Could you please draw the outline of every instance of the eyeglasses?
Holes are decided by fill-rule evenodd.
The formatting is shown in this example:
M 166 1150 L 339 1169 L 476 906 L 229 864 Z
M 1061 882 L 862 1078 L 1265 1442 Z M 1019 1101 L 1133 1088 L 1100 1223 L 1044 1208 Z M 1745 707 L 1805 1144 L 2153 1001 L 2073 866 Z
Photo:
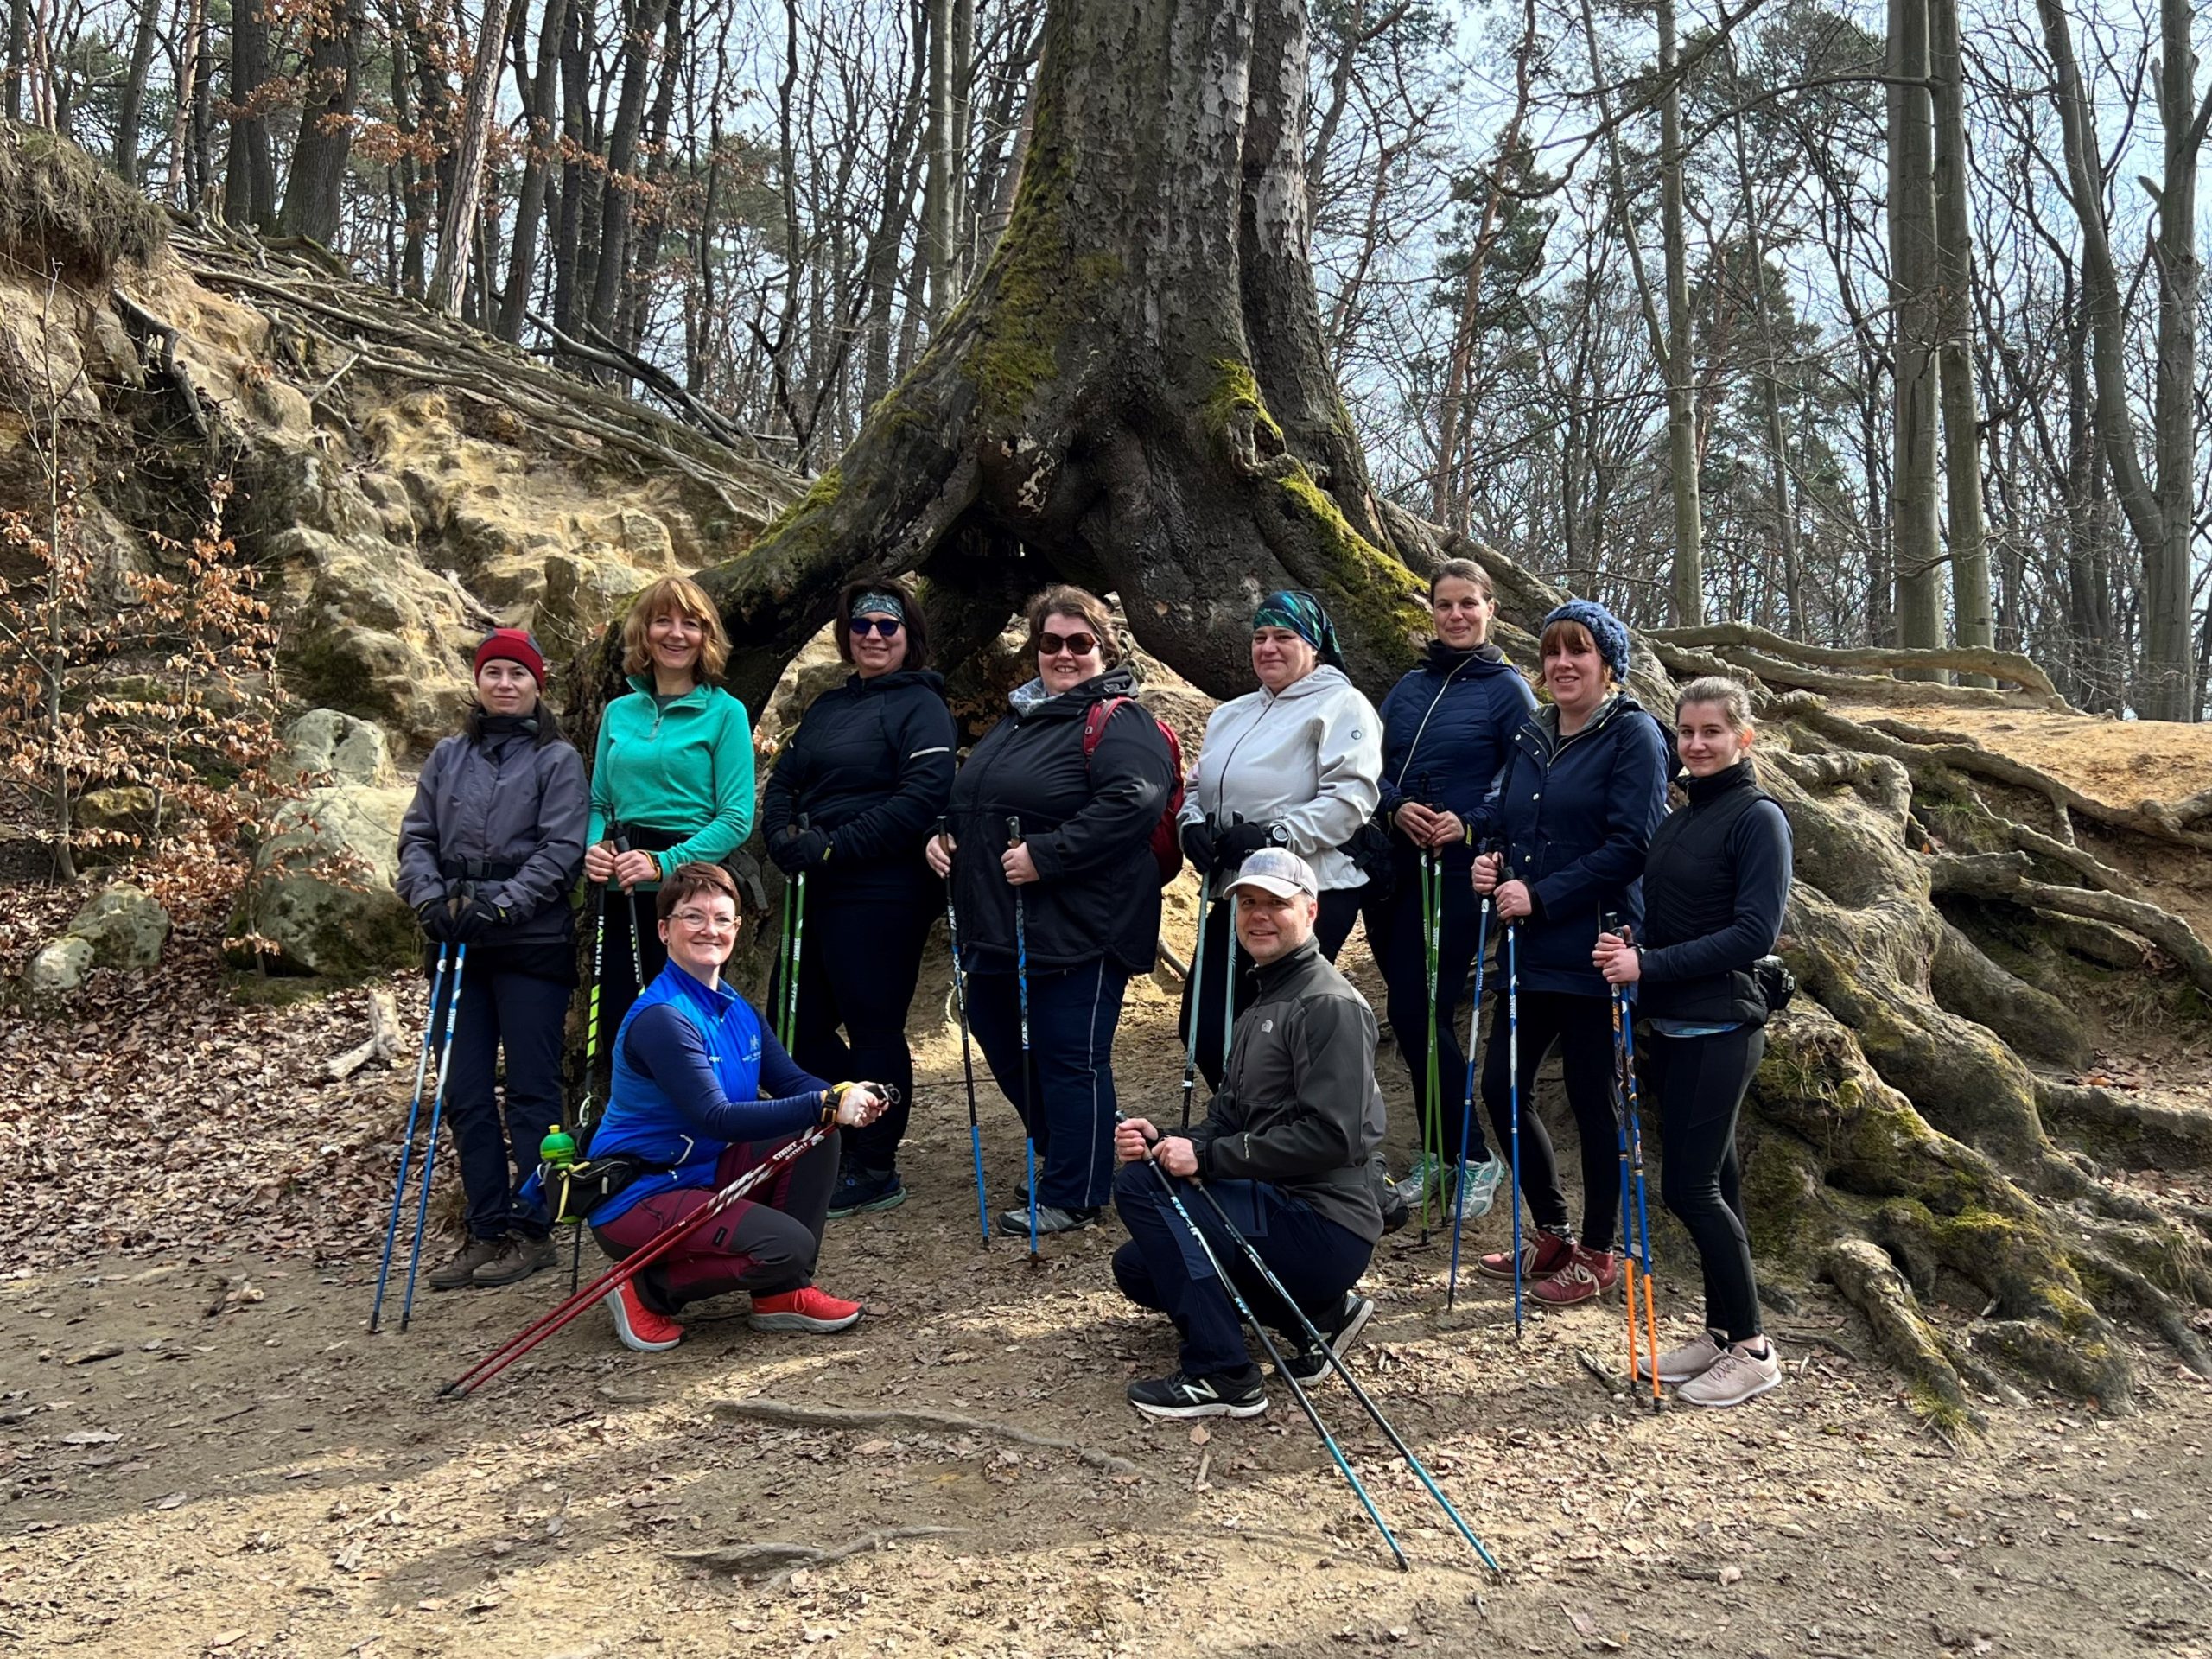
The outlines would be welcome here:
M 887 617 L 861 617 L 851 620 L 850 632 L 856 637 L 865 637 L 872 632 L 887 639 L 897 634 L 904 625 L 899 620 Z
M 735 915 L 712 912 L 703 912 L 695 909 L 681 909 L 673 912 L 672 919 L 696 931 L 734 931 L 737 925 Z
M 1065 636 L 1045 631 L 1039 636 L 1038 650 L 1039 656 L 1049 657 L 1056 656 L 1065 652 L 1077 657 L 1088 656 L 1097 647 L 1097 636 L 1089 632 L 1075 632 Z

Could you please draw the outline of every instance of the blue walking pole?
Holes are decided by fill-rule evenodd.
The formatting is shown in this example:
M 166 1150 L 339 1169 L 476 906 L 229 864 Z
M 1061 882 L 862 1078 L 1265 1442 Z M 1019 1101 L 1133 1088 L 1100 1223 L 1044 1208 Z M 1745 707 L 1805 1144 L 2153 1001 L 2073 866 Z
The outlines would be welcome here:
M 952 886 L 949 878 L 945 885 L 947 917 L 961 1034 L 965 1084 L 980 1224 L 985 1249 L 990 1242 L 990 1223 L 986 1196 L 964 972 L 961 958 Z M 944 822 L 940 819 L 939 836 L 944 838 Z
M 1491 900 L 1485 893 L 1480 905 L 1474 974 L 1473 1004 L 1471 1014 L 1462 1128 L 1459 1139 L 1450 1269 L 1447 1287 L 1447 1310 L 1455 1306 L 1464 1213 L 1467 1156 L 1471 1119 L 1474 1113 L 1478 1063 L 1481 1005 Z M 1512 1195 L 1516 1211 L 1515 1224 L 1518 1230 L 1517 1158 L 1516 1154 L 1516 1192 Z
M 434 973 L 418 1061 L 384 1244 L 377 1287 L 368 1328 L 371 1334 L 377 1334 L 407 1184 L 418 1116 L 436 1022 L 439 997 L 452 947 L 449 942 L 442 941 Z
M 1646 1187 L 1642 1150 L 1638 1094 L 1634 1066 L 1632 1012 L 1624 987 L 1615 990 L 1622 1035 L 1622 1065 L 1642 1270 L 1648 1351 L 1651 1363 L 1653 1410 L 1660 1410 L 1662 1399 L 1657 1365 L 1656 1304 L 1653 1286 L 1653 1263 L 1646 1198 Z M 1635 1311 L 1631 1304 L 1630 1316 L 1632 1323 Z
M 1031 1050 L 1027 975 L 1025 903 L 1020 885 L 1014 886 L 1017 965 L 1017 982 L 1023 1096 L 1022 1110 L 1025 1130 L 1025 1156 L 1027 1192 L 1029 1256 L 1033 1264 L 1040 1261 L 1038 1240 L 1038 1198 L 1035 1143 L 1033 1124 L 1035 1104 L 1031 1067 Z M 1018 817 L 1008 817 L 1009 848 L 1022 844 Z
M 443 1104 L 449 1075 L 454 1027 L 462 989 L 467 944 L 463 941 L 456 950 L 430 1122 L 422 1172 L 419 1198 L 399 1328 L 404 1334 L 409 1325 L 430 1193 Z
M 1338 1445 L 1322 1421 L 1306 1391 L 1291 1371 L 1268 1331 L 1254 1313 L 1242 1293 L 1223 1267 L 1206 1236 L 1185 1207 L 1169 1174 L 1148 1155 L 1147 1160 L 1171 1203 L 1233 1301 L 1241 1318 L 1255 1330 L 1277 1373 L 1286 1383 L 1388 1546 L 1401 1570 L 1410 1571 L 1409 1565 L 1399 1543 Z
M 1197 929 L 1190 982 L 1191 999 L 1188 1022 L 1185 1065 L 1181 1084 L 1182 1128 L 1186 1133 L 1189 1129 L 1196 1082 L 1201 1009 L 1200 987 L 1202 983 L 1205 942 L 1209 906 L 1201 878 L 1198 896 Z

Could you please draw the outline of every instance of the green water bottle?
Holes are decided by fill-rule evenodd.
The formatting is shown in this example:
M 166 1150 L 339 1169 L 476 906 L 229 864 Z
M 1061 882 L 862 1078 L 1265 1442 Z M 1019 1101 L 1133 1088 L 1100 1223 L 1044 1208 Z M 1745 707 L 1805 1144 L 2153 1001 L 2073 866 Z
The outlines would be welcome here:
M 558 1168 L 570 1166 L 575 1162 L 577 1148 L 575 1138 L 558 1124 L 550 1126 L 540 1146 L 541 1163 L 549 1167 Z

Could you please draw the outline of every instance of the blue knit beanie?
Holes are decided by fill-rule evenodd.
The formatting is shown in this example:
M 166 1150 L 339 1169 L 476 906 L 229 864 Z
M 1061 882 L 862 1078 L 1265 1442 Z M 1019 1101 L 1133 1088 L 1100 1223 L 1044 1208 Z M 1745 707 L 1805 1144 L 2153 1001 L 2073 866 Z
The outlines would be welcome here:
M 1591 600 L 1573 599 L 1554 608 L 1543 618 L 1538 630 L 1539 637 L 1555 622 L 1576 621 L 1589 632 L 1605 664 L 1610 668 L 1617 682 L 1625 682 L 1629 668 L 1630 648 L 1630 634 L 1623 623 L 1603 606 Z

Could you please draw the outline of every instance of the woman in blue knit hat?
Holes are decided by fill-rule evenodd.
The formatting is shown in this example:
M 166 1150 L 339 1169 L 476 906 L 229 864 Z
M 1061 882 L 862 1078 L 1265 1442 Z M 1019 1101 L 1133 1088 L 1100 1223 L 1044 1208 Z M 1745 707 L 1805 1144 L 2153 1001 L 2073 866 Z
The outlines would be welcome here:
M 1543 620 L 1539 641 L 1545 702 L 1520 728 L 1497 791 L 1484 807 L 1476 833 L 1497 840 L 1503 849 L 1475 861 L 1473 887 L 1492 895 L 1498 920 L 1517 930 L 1521 1188 L 1535 1225 L 1522 1243 L 1521 1268 L 1535 1301 L 1560 1308 L 1602 1295 L 1618 1276 L 1611 1243 L 1618 1224 L 1618 1162 L 1612 1109 L 1610 988 L 1592 962 L 1598 937 L 1608 915 L 1633 928 L 1642 921 L 1641 875 L 1648 844 L 1664 812 L 1670 744 L 1658 721 L 1624 689 L 1630 648 L 1627 629 L 1602 605 L 1578 599 L 1558 607 Z M 1579 1242 L 1559 1180 L 1554 1147 L 1541 1117 L 1529 1109 L 1538 1068 L 1555 1045 L 1560 1049 L 1566 1090 L 1580 1142 L 1584 1209 Z M 1513 1124 L 1503 1012 L 1496 1003 L 1484 1052 L 1483 1094 L 1500 1147 L 1510 1145 Z M 1510 1252 L 1484 1256 L 1481 1270 L 1498 1278 L 1515 1274 Z

